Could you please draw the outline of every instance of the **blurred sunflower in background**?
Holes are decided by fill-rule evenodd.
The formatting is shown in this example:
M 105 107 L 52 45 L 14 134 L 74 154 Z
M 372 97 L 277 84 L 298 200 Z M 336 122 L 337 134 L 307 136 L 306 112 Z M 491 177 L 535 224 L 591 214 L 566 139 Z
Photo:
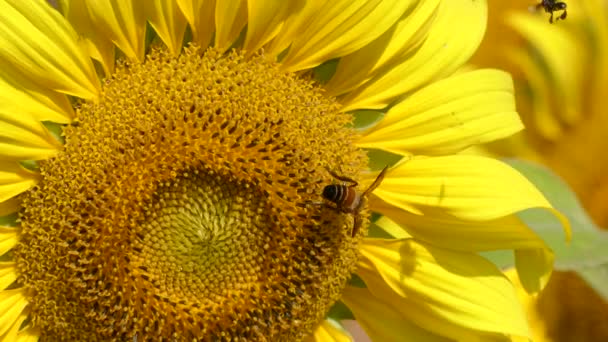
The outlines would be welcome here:
M 452 0 L 318 1 L 61 1 L 58 11 L 42 0 L 0 0 L 0 139 L 0 208 L 4 225 L 1 229 L 0 335 L 4 341 L 59 340 L 211 340 L 329 341 L 351 339 L 340 325 L 336 307 L 345 305 L 374 341 L 482 340 L 530 337 L 526 322 L 511 281 L 477 252 L 501 249 L 514 250 L 521 282 L 530 294 L 541 290 L 551 273 L 553 256 L 543 241 L 513 214 L 527 208 L 546 208 L 561 216 L 523 175 L 495 159 L 457 154 L 463 149 L 510 136 L 523 128 L 515 109 L 511 76 L 496 69 L 457 72 L 481 43 L 487 17 L 485 1 Z M 359 195 L 388 163 L 390 167 L 379 185 L 356 212 L 342 212 L 321 196 L 325 186 L 339 182 L 331 173 L 359 181 Z M 361 229 L 352 237 L 356 219 L 362 219 Z
M 480 67 L 497 67 L 507 69 L 514 77 L 518 110 L 526 127 L 525 131 L 502 141 L 489 145 L 489 151 L 498 155 L 522 157 L 546 165 L 565 180 L 576 194 L 591 217 L 600 228 L 608 228 L 608 159 L 605 152 L 608 148 L 605 132 L 608 127 L 608 113 L 605 109 L 604 99 L 608 91 L 608 2 L 600 0 L 579 0 L 567 1 L 568 19 L 549 24 L 549 15 L 541 11 L 533 11 L 534 2 L 520 0 L 508 2 L 492 2 L 489 8 L 488 34 L 471 62 Z M 523 295 L 527 306 L 535 341 L 608 341 L 608 303 L 574 272 L 558 272 L 551 280 L 546 291 L 538 298 Z M 594 260 L 596 265 L 602 260 Z

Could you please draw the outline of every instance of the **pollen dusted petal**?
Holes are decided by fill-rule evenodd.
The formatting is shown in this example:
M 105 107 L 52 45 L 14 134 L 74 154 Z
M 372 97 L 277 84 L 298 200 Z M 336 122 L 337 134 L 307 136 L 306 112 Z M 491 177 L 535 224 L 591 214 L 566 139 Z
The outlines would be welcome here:
M 431 24 L 433 23 L 440 0 L 419 1 L 414 9 L 407 11 L 393 27 L 371 43 L 359 50 L 340 58 L 336 71 L 325 87 L 331 96 L 336 96 L 344 94 L 361 85 L 378 73 L 399 63 L 423 43 L 427 36 Z
M 247 23 L 247 0 L 237 0 L 227 1 L 217 0 L 215 7 L 215 47 L 220 51 L 226 51 L 235 41 L 238 37 L 241 31 Z
M 432 81 L 450 75 L 464 64 L 476 50 L 484 34 L 487 16 L 487 5 L 485 1 L 458 0 L 441 1 L 438 11 L 437 16 L 432 25 L 425 41 L 417 51 L 402 63 L 389 69 L 383 73 L 379 74 L 360 87 L 354 90 L 341 100 L 345 111 L 364 108 L 369 109 L 380 109 L 385 107 L 396 99 Z
M 391 303 L 385 302 L 375 298 L 367 288 L 359 288 L 348 286 L 344 291 L 342 299 L 352 312 L 358 322 L 364 329 L 372 341 L 393 342 L 411 341 L 422 342 L 446 342 L 453 341 L 448 339 L 434 334 L 417 326 L 410 321 L 397 309 L 391 306 Z
M 187 22 L 176 1 L 174 0 L 151 0 L 145 6 L 146 13 L 150 24 L 168 48 L 174 55 L 178 55 L 181 51 Z
M 413 158 L 394 167 L 387 173 L 383 181 L 373 193 L 382 200 L 399 208 L 409 209 L 440 208 L 449 214 L 465 220 L 480 221 L 497 219 L 529 208 L 543 208 L 551 211 L 562 223 L 567 234 L 570 235 L 569 224 L 563 215 L 555 210 L 538 190 L 521 174 L 506 164 L 494 159 L 478 156 L 455 155 L 451 156 Z
M 250 52 L 255 52 L 265 44 L 276 36 L 279 32 L 283 23 L 287 17 L 290 6 L 295 6 L 288 1 L 280 0 L 247 0 L 248 12 L 247 32 L 244 44 L 243 49 Z
M 307 22 L 296 31 L 293 31 L 293 42 L 286 57 L 282 62 L 282 67 L 287 71 L 296 71 L 314 67 L 325 61 L 344 56 L 361 48 L 380 36 L 392 26 L 402 15 L 406 10 L 415 4 L 417 0 L 390 0 L 386 1 L 378 0 L 367 1 L 359 0 L 337 0 L 327 2 L 318 9 L 311 22 Z
M 61 93 L 51 91 L 19 75 L 0 75 L 0 111 L 6 111 L 13 112 L 13 115 L 21 115 L 26 112 L 38 121 L 50 121 L 58 123 L 69 123 L 74 116 L 74 110 L 66 95 Z
M 67 21 L 45 1 L 39 0 L 26 1 L 14 0 L 1 0 L 0 5 L 0 58 L 3 66 L 3 71 L 9 78 L 11 73 L 19 73 L 25 75 L 31 80 L 50 90 L 67 94 L 86 99 L 96 99 L 99 91 L 99 82 L 91 61 L 77 43 L 77 35 Z
M 454 340 L 467 340 L 481 332 L 500 335 L 528 336 L 527 324 L 511 283 L 493 264 L 482 257 L 472 253 L 464 253 L 423 245 L 412 239 L 397 240 L 367 239 L 361 247 L 362 256 L 357 273 L 365 282 L 368 288 L 375 297 L 396 309 L 405 317 L 423 328 L 434 331 Z
M 359 147 L 380 149 L 403 155 L 432 155 L 453 154 L 474 145 L 485 143 L 509 136 L 524 128 L 516 111 L 512 80 L 509 74 L 498 70 L 477 70 L 446 78 L 421 89 L 390 109 L 379 124 L 366 131 L 357 143 Z
M 16 270 L 14 262 L 0 262 L 0 290 L 4 290 L 16 280 L 17 276 Z
M 0 255 L 3 255 L 13 248 L 18 242 L 17 230 L 15 228 L 0 226 Z
M 5 110 L 0 109 L 0 152 L 0 160 L 18 161 L 21 160 L 41 160 L 46 159 L 54 155 L 63 148 L 61 143 L 54 138 L 40 122 L 25 112 L 21 113 L 10 112 Z
M 19 289 L 4 290 L 0 292 L 0 336 L 1 336 L 8 332 L 11 327 L 19 320 L 23 318 L 22 314 L 28 302 L 23 289 L 19 288 Z
M 215 6 L 216 0 L 177 0 L 178 5 L 182 11 L 191 28 L 193 36 L 193 41 L 201 47 L 206 48 L 210 43 L 214 33 L 215 27 Z
M 74 28 L 79 35 L 81 43 L 91 57 L 101 63 L 105 73 L 105 75 L 109 75 L 113 72 L 115 63 L 115 46 L 111 39 L 108 38 L 99 27 L 94 25 L 89 14 L 86 1 L 80 0 L 69 1 L 65 0 L 60 2 L 62 13 Z
M 77 122 L 64 128 L 65 147 L 56 157 L 39 163 L 42 180 L 22 198 L 20 242 L 13 251 L 23 286 L 35 295 L 28 297 L 35 326 L 47 340 L 95 340 L 172 339 L 175 335 L 191 341 L 196 338 L 298 341 L 309 336 L 337 300 L 356 266 L 358 241 L 363 234 L 351 238 L 353 216 L 318 204 L 324 186 L 335 181 L 326 168 L 353 178 L 366 166 L 366 154 L 352 143 L 357 139 L 355 129 L 347 127 L 353 117 L 340 111 L 335 99 L 324 97 L 323 89 L 313 82 L 282 71 L 276 63 L 269 61 L 263 53 L 248 55 L 234 51 L 224 54 L 212 48 L 205 51 L 190 46 L 177 58 L 164 48 L 153 47 L 144 63 L 119 63 L 113 76 L 105 81 L 101 99 L 97 103 L 81 102 Z
M 142 62 L 144 58 L 146 23 L 144 6 L 144 2 L 137 0 L 110 0 L 106 1 L 92 0 L 85 0 L 89 11 L 89 14 L 94 25 L 104 36 L 109 37 L 112 41 L 129 59 Z
M 318 325 L 314 332 L 312 336 L 307 339 L 307 342 L 352 342 L 353 338 L 342 328 L 338 326 L 338 323 L 334 322 L 329 319 L 325 319 L 322 323 Z

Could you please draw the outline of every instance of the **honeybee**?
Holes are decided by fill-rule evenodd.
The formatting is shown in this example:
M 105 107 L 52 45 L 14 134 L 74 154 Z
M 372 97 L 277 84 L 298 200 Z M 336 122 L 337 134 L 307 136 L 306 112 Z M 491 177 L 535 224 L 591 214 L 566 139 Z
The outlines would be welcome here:
M 351 235 L 353 237 L 357 234 L 362 222 L 360 215 L 360 211 L 365 202 L 367 195 L 380 185 L 388 169 L 387 165 L 379 174 L 371 185 L 364 191 L 360 192 L 355 189 L 358 185 L 356 181 L 347 177 L 338 175 L 330 170 L 327 171 L 335 178 L 345 183 L 343 184 L 331 184 L 324 187 L 322 194 L 323 198 L 336 204 L 335 210 L 345 213 L 353 214 L 354 220 L 354 224 Z
M 567 3 L 555 0 L 541 0 L 541 2 L 535 6 L 537 10 L 543 8 L 545 12 L 551 14 L 549 21 L 551 23 L 553 23 L 554 11 L 563 11 L 562 14 L 555 20 L 564 20 L 567 16 Z

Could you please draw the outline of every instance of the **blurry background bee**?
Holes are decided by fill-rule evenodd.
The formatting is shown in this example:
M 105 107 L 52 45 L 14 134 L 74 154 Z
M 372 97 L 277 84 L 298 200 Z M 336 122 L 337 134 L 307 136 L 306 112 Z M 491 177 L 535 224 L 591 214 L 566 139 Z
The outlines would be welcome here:
M 362 219 L 360 216 L 360 211 L 363 206 L 368 194 L 378 187 L 383 179 L 388 168 L 387 165 L 380 173 L 369 187 L 364 192 L 358 192 L 355 188 L 359 185 L 355 180 L 342 176 L 338 175 L 330 170 L 327 171 L 335 178 L 345 183 L 342 184 L 331 184 L 324 187 L 322 194 L 323 198 L 334 203 L 336 206 L 334 209 L 340 212 L 351 214 L 353 214 L 354 220 L 354 224 L 351 235 L 353 238 L 357 233 L 362 223 Z
M 550 13 L 550 17 L 549 22 L 553 24 L 554 12 L 559 11 L 563 11 L 560 16 L 558 16 L 556 20 L 564 20 L 567 16 L 567 5 L 565 2 L 554 0 L 541 0 L 540 4 L 535 5 L 536 10 L 543 8 L 546 13 Z

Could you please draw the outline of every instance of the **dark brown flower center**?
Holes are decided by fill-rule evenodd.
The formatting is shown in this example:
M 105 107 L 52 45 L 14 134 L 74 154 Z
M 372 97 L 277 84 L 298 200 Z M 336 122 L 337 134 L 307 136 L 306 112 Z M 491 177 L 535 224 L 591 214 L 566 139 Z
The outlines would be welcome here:
M 178 59 L 161 50 L 153 50 L 144 64 L 119 66 L 113 77 L 106 82 L 100 103 L 82 103 L 77 121 L 65 128 L 65 150 L 58 156 L 41 164 L 42 181 L 25 196 L 21 216 L 22 236 L 15 252 L 21 283 L 29 291 L 32 320 L 47 340 L 144 340 L 243 339 L 281 341 L 298 341 L 308 334 L 336 300 L 355 266 L 357 239 L 350 238 L 353 217 L 311 202 L 322 201 L 322 187 L 335 181 L 326 169 L 352 177 L 365 167 L 366 156 L 353 145 L 354 131 L 345 126 L 352 120 L 312 82 L 296 75 L 283 73 L 261 55 L 246 57 L 235 52 L 227 54 L 188 48 Z

